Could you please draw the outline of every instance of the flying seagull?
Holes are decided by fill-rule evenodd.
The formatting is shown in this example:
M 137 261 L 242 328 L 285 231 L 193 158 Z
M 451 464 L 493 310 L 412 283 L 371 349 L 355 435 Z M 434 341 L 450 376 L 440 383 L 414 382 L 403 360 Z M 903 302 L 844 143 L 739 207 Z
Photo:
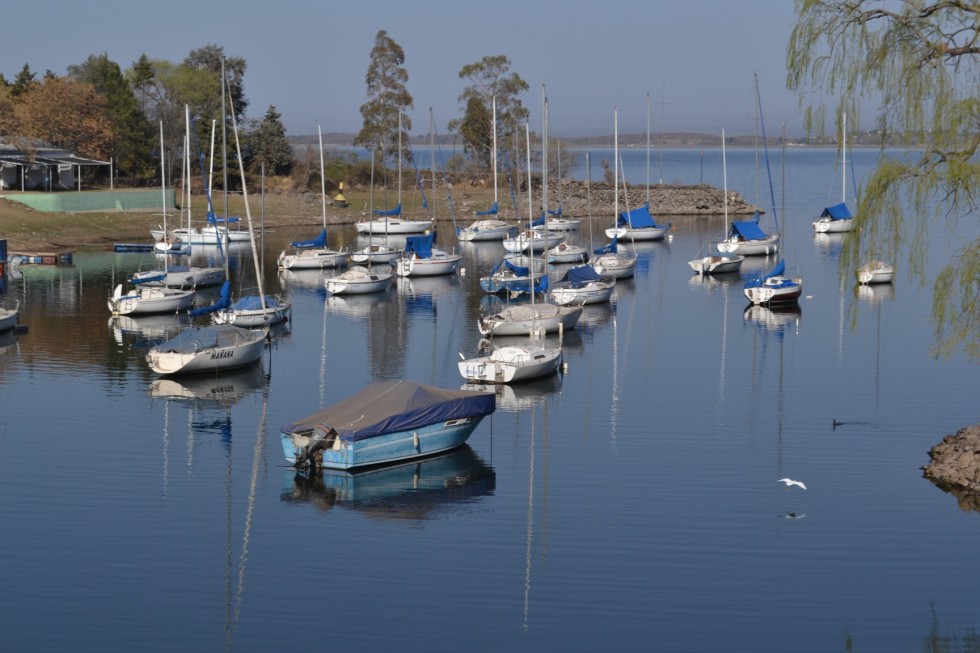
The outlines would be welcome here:
M 804 490 L 808 489 L 803 482 L 794 480 L 789 478 L 778 479 L 778 482 L 782 482 L 789 486 L 794 486 L 792 485 L 798 486 Z

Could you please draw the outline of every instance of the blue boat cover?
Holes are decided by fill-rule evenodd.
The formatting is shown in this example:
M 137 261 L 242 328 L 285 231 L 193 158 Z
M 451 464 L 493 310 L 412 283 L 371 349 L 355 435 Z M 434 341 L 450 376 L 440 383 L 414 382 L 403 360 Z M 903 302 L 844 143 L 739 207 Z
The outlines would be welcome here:
M 748 277 L 744 285 L 745 288 L 759 287 L 763 285 L 764 281 L 777 276 L 781 276 L 785 274 L 785 260 L 781 258 L 771 271 L 763 276 L 757 273 Z M 781 285 L 792 285 L 792 282 L 788 281 Z
M 241 221 L 239 217 L 217 217 L 210 209 L 207 213 L 207 221 L 209 224 L 213 224 L 232 223 Z
M 530 227 L 543 226 L 545 223 L 545 215 L 543 212 L 539 217 L 530 223 Z
M 481 418 L 495 411 L 495 393 L 443 389 L 405 380 L 374 383 L 339 403 L 281 427 L 283 434 L 311 431 L 319 424 L 335 432 L 341 440 L 358 441 L 391 433 L 403 432 L 456 419 Z
M 595 254 L 599 255 L 611 253 L 616 253 L 617 251 L 618 236 L 614 236 L 611 242 L 605 246 L 595 249 L 594 252 Z
M 291 246 L 295 248 L 324 248 L 327 244 L 327 231 L 325 227 L 316 238 L 309 240 L 292 242 Z
M 136 285 L 154 283 L 162 283 L 166 277 L 166 273 L 162 271 L 158 274 L 137 278 L 135 277 L 131 279 L 131 284 Z M 167 268 L 172 270 L 175 268 Z
M 407 237 L 404 252 L 407 255 L 414 252 L 418 258 L 432 258 L 432 248 L 434 241 L 434 234 L 430 233 L 424 235 Z
M 480 216 L 489 215 L 496 215 L 499 210 L 498 202 L 494 202 L 491 208 L 484 211 L 478 211 L 474 214 Z
M 261 310 L 263 306 L 262 299 L 259 295 L 249 295 L 241 298 L 228 307 L 233 310 Z M 274 297 L 265 296 L 265 304 L 266 308 L 278 308 L 280 304 L 279 300 Z
M 195 317 L 227 308 L 230 304 L 230 282 L 226 280 L 223 284 L 220 290 L 218 299 L 212 305 L 197 308 L 190 311 L 188 315 Z
M 829 217 L 833 220 L 853 219 L 853 217 L 845 203 L 841 203 L 825 208 L 819 217 Z
M 645 204 L 627 212 L 621 212 L 618 217 L 618 226 L 628 226 L 633 229 L 646 228 L 662 228 L 670 225 L 658 225 L 654 220 L 649 210 L 649 205 Z
M 401 214 L 402 208 L 402 204 L 400 203 L 395 207 L 388 210 L 375 209 L 373 212 L 375 215 L 384 216 L 397 216 Z
M 549 215 L 556 216 L 561 216 L 562 214 L 562 207 L 557 208 L 559 209 L 554 210 L 550 210 L 548 211 Z
M 768 237 L 759 226 L 758 221 L 759 214 L 757 212 L 755 221 L 734 221 L 731 223 L 728 236 L 731 237 L 739 237 L 744 240 L 763 240 Z
M 595 270 L 592 266 L 586 265 L 570 268 L 562 278 L 560 282 L 567 282 L 574 288 L 579 288 L 592 281 L 601 280 L 602 278 Z

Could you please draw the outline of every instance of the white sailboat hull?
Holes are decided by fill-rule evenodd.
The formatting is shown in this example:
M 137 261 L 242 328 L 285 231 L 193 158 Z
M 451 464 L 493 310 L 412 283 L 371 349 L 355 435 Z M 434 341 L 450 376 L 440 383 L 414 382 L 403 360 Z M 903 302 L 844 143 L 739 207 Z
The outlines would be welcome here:
M 156 373 L 165 375 L 174 374 L 210 373 L 247 366 L 259 361 L 268 334 L 267 330 L 249 330 L 227 325 L 189 328 L 178 338 L 153 347 L 146 355 L 146 360 L 150 368 Z M 179 339 L 183 344 L 177 345 Z
M 473 383 L 509 383 L 538 378 L 557 371 L 562 359 L 562 348 L 547 348 L 530 345 L 522 346 L 507 346 L 496 348 L 490 355 L 462 360 L 458 363 L 459 372 L 465 381 Z
M 281 252 L 278 261 L 280 268 L 289 270 L 312 269 L 323 269 L 341 267 L 346 265 L 347 253 L 328 249 L 311 248 L 297 250 L 293 253 Z
M 767 278 L 762 285 L 743 289 L 744 293 L 751 303 L 757 305 L 785 304 L 797 302 L 802 293 L 803 284 L 800 278 L 790 278 L 779 276 Z
M 488 241 L 503 240 L 509 237 L 513 226 L 503 221 L 502 220 L 478 220 L 467 227 L 459 229 L 457 235 L 459 241 L 465 242 Z
M 456 254 L 451 254 L 433 249 L 431 258 L 419 258 L 414 255 L 400 259 L 396 263 L 395 272 L 399 277 L 432 276 L 451 274 L 456 271 L 463 256 Z
M 583 310 L 582 306 L 560 306 L 548 303 L 529 305 L 516 305 L 507 307 L 495 314 L 478 319 L 479 332 L 483 335 L 514 336 L 527 335 L 535 331 L 549 333 L 572 328 L 577 324 Z
M 326 291 L 331 294 L 349 295 L 375 293 L 387 290 L 390 286 L 393 274 L 391 269 L 366 269 L 357 267 L 331 278 L 325 279 L 324 283 Z
M 423 233 L 432 227 L 432 220 L 418 220 L 420 221 L 394 219 L 389 218 L 382 220 L 377 220 L 361 222 L 357 222 L 355 226 L 358 233 L 363 234 L 377 234 L 381 235 L 392 234 L 416 234 Z
M 584 305 L 608 302 L 615 288 L 615 279 L 607 281 L 591 281 L 577 288 L 570 285 L 556 284 L 549 292 L 550 299 L 558 305 Z
M 108 301 L 108 306 L 113 315 L 130 315 L 173 312 L 189 309 L 193 305 L 194 295 L 194 290 L 182 290 L 170 288 L 163 286 L 143 287 L 123 296 L 121 284 L 116 286 L 113 294 Z
M 874 261 L 859 268 L 856 272 L 858 282 L 863 285 L 892 283 L 894 278 L 894 267 L 886 263 L 879 261 Z
M 652 241 L 664 239 L 671 227 L 671 225 L 645 228 L 636 228 L 622 227 L 606 229 L 605 233 L 611 239 L 617 236 L 619 240 L 642 241 Z
M 18 319 L 19 305 L 19 301 L 15 300 L 12 308 L 5 305 L 0 306 L 0 333 L 5 332 L 15 327 Z
M 615 253 L 597 256 L 591 264 L 597 273 L 601 275 L 613 277 L 618 279 L 623 278 L 628 278 L 634 276 L 636 261 L 635 257 L 626 257 Z
M 744 261 L 744 256 L 733 254 L 722 254 L 718 255 L 712 255 L 689 261 L 689 265 L 694 272 L 701 275 L 720 274 L 739 272 L 743 261 Z
M 843 233 L 853 230 L 855 223 L 854 218 L 838 219 L 833 219 L 826 217 L 812 221 L 812 223 L 815 233 Z
M 727 239 L 718 243 L 717 249 L 724 253 L 735 254 L 743 256 L 753 256 L 775 254 L 778 250 L 779 238 L 779 234 L 772 234 L 763 239 L 751 240 L 739 240 Z

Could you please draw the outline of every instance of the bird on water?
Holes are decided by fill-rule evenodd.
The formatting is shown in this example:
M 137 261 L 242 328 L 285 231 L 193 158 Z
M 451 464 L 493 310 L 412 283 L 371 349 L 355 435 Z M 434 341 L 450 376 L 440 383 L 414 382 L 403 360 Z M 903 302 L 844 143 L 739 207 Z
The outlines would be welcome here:
M 804 490 L 808 489 L 803 482 L 794 480 L 789 478 L 778 479 L 778 482 L 782 482 L 786 484 L 787 487 L 796 485 Z

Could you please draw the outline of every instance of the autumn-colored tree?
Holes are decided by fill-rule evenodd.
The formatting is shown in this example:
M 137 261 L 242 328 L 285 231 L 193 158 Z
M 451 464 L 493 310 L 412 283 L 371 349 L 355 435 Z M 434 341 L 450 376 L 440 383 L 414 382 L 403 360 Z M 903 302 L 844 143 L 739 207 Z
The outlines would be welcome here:
M 379 160 L 386 156 L 397 157 L 399 141 L 405 149 L 409 143 L 406 135 L 399 138 L 398 128 L 400 123 L 404 133 L 411 130 L 411 119 L 404 115 L 405 109 L 414 108 L 413 99 L 406 87 L 408 73 L 404 67 L 405 57 L 403 49 L 383 29 L 377 33 L 370 57 L 370 61 L 366 77 L 368 101 L 359 108 L 364 121 L 362 128 L 353 141 L 354 145 L 376 150 Z M 409 159 L 407 152 L 403 152 L 402 156 Z
M 71 151 L 81 156 L 107 161 L 112 154 L 113 132 L 111 122 L 107 116 L 105 99 L 91 84 L 76 81 L 68 77 L 57 77 L 42 82 L 27 93 L 16 98 L 14 113 L 18 133 Z

